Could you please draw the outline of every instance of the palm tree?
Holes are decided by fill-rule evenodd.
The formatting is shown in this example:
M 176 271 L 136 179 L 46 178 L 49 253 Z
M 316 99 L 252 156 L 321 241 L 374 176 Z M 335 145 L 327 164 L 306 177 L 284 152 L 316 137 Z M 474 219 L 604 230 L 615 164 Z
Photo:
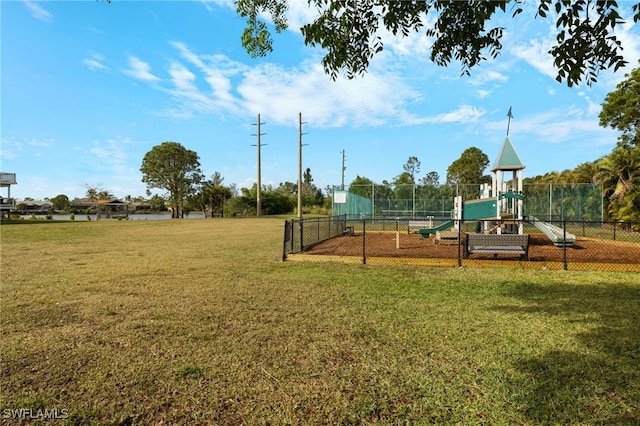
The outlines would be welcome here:
M 87 190 L 86 195 L 88 199 L 92 202 L 96 210 L 97 214 L 97 218 L 99 218 L 99 211 L 97 202 L 98 198 L 98 192 L 99 192 L 97 187 L 95 187 L 87 185 L 86 188 Z
M 640 220 L 640 147 L 625 145 L 618 145 L 610 154 L 604 157 L 597 162 L 598 166 L 597 180 L 604 185 L 604 194 L 609 202 L 609 206 L 608 210 L 611 216 L 619 220 Z
M 595 179 L 598 172 L 598 166 L 596 162 L 587 162 L 579 165 L 573 170 L 571 178 L 571 183 L 596 183 Z

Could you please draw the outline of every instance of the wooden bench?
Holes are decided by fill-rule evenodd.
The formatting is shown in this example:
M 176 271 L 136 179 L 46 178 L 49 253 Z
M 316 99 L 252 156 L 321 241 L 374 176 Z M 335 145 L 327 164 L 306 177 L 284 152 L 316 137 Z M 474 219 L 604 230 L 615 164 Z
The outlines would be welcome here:
M 514 234 L 468 234 L 464 246 L 464 258 L 468 259 L 471 254 L 481 254 L 479 253 L 492 254 L 496 258 L 498 254 L 516 254 L 520 255 L 521 260 L 528 260 L 529 234 L 522 235 Z

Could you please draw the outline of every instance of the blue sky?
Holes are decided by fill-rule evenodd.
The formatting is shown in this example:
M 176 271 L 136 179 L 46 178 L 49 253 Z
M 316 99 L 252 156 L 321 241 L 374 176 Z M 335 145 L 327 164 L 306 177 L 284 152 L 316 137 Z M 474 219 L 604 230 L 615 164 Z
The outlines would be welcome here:
M 198 153 L 203 171 L 208 176 L 219 171 L 227 185 L 250 186 L 257 180 L 255 124 L 260 113 L 262 123 L 262 184 L 277 184 L 298 179 L 298 112 L 303 114 L 303 168 L 310 168 L 317 187 L 341 184 L 342 149 L 346 151 L 345 184 L 360 174 L 380 183 L 398 176 L 410 155 L 421 161 L 419 177 L 436 170 L 444 183 L 447 167 L 469 147 L 481 148 L 493 163 L 506 134 L 508 108 L 514 108 L 509 135 L 525 166 L 524 177 L 572 168 L 610 153 L 618 134 L 597 124 L 602 99 L 640 60 L 640 30 L 631 24 L 616 29 L 629 67 L 616 73 L 604 72 L 595 86 L 569 88 L 556 81 L 551 59 L 546 53 L 554 37 L 553 20 L 534 20 L 533 3 L 514 20 L 499 17 L 505 27 L 502 55 L 473 69 L 470 77 L 462 76 L 456 62 L 445 69 L 429 62 L 428 40 L 421 34 L 400 40 L 382 32 L 386 50 L 374 59 L 364 78 L 330 80 L 320 65 L 322 50 L 305 46 L 297 28 L 318 13 L 308 8 L 306 0 L 293 0 L 289 12 L 290 30 L 274 35 L 274 52 L 265 58 L 251 59 L 239 43 L 244 21 L 235 12 L 232 1 L 115 1 L 109 3 L 90 1 L 1 1 L 1 171 L 17 173 L 18 186 L 12 187 L 11 196 L 41 199 L 64 193 L 71 198 L 84 196 L 87 185 L 101 187 L 120 197 L 146 194 L 139 169 L 145 153 L 164 141 L 175 141 Z

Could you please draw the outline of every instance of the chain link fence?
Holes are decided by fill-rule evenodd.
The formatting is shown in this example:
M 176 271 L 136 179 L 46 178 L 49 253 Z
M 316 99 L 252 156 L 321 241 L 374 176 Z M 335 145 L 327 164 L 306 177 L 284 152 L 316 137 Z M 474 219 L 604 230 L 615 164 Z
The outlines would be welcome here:
M 481 192 L 481 184 L 441 185 L 437 186 L 423 185 L 372 185 L 333 186 L 332 208 L 333 216 L 345 215 L 350 219 L 359 219 L 365 217 L 389 216 L 405 218 L 436 217 L 449 215 L 454 207 L 454 197 L 459 196 L 465 201 L 479 199 Z M 524 184 L 523 189 L 524 211 L 526 215 L 534 216 L 550 220 L 602 221 L 604 213 L 602 184 L 562 184 L 546 183 L 544 184 Z
M 553 220 L 530 217 L 523 221 L 482 222 L 476 221 L 456 221 L 446 216 L 431 216 L 420 218 L 405 218 L 386 216 L 366 217 L 355 219 L 344 216 L 336 217 L 285 221 L 282 260 L 336 261 L 367 264 L 409 264 L 456 267 L 496 267 L 549 270 L 589 270 L 631 272 L 640 272 L 640 222 Z M 517 234 L 522 227 L 524 237 Z

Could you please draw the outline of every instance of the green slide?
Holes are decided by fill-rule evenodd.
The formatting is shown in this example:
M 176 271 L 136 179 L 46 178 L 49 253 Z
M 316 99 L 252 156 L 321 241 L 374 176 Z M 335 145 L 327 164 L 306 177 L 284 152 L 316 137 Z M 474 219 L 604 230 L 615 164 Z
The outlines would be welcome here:
M 435 227 L 431 228 L 426 228 L 418 229 L 418 233 L 420 233 L 423 238 L 428 238 L 431 234 L 435 234 L 438 231 L 442 231 L 446 230 L 450 228 L 454 225 L 454 221 L 452 220 L 443 223 Z

